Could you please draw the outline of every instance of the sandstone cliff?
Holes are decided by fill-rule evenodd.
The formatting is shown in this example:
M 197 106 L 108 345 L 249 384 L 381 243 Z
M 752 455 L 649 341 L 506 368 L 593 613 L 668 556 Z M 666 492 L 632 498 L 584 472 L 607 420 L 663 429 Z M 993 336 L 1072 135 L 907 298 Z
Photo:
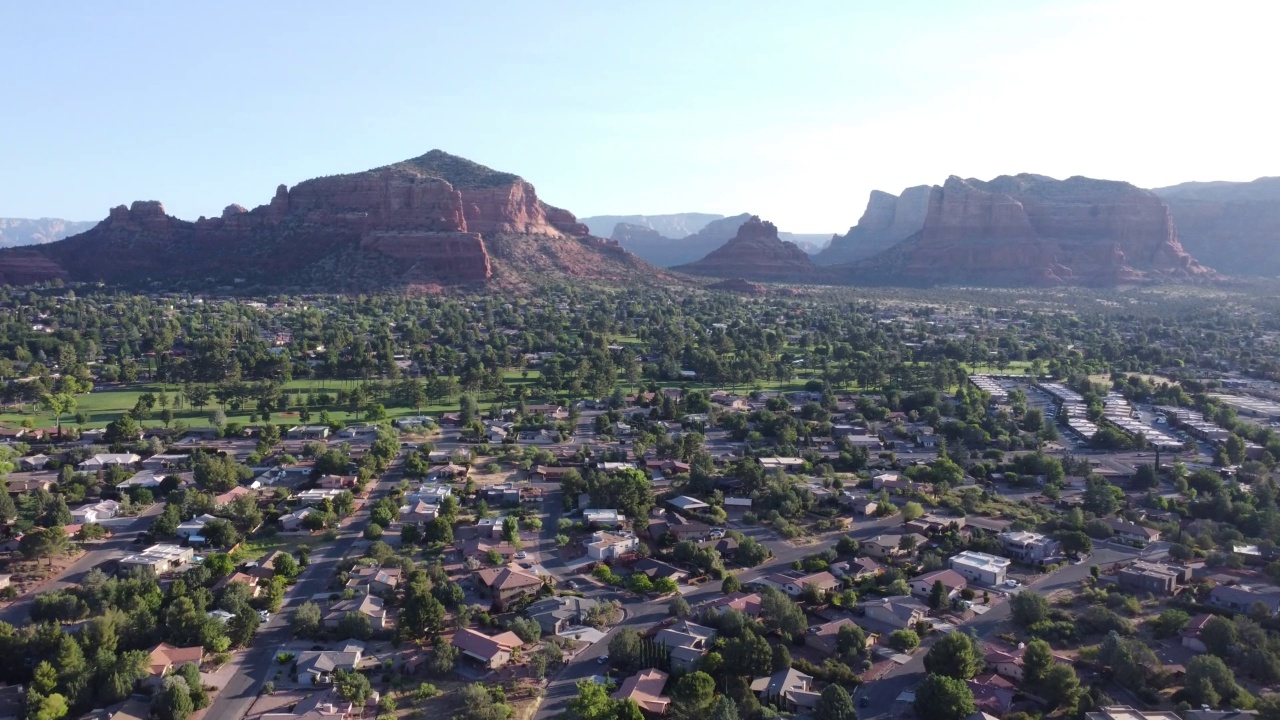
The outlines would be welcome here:
M 922 229 L 928 209 L 931 190 L 930 186 L 917 186 L 905 189 L 899 197 L 880 191 L 872 191 L 866 208 L 857 225 L 851 228 L 846 235 L 833 237 L 829 245 L 813 258 L 818 265 L 832 265 L 852 262 L 870 257 L 910 237 Z
M 1280 177 L 1267 177 L 1248 182 L 1224 182 L 1188 183 L 1152 190 L 1168 204 L 1183 245 L 1188 252 L 1217 270 L 1232 275 L 1269 276 L 1280 275 Z
M 699 261 L 674 268 L 679 271 L 695 275 L 765 281 L 790 282 L 814 282 L 814 265 L 806 254 L 792 243 L 780 240 L 775 225 L 752 215 L 738 229 L 734 237 Z
M 27 219 L 21 218 L 0 218 L 0 247 L 13 247 L 49 243 L 82 232 L 92 227 L 96 223 L 71 221 L 54 218 Z
M 217 217 L 188 222 L 169 216 L 158 201 L 139 201 L 112 209 L 107 218 L 83 234 L 62 241 L 20 251 L 0 251 L 0 283 L 20 284 L 56 278 L 121 284 L 236 283 L 249 287 L 355 290 L 388 286 L 476 283 L 497 279 L 520 281 L 526 272 L 550 272 L 603 278 L 623 278 L 652 269 L 614 243 L 591 237 L 571 213 L 540 201 L 533 186 L 522 179 L 437 150 L 415 159 L 359 173 L 311 179 L 289 188 L 281 184 L 269 203 L 250 210 L 231 204 Z
M 1220 276 L 1193 259 L 1180 245 L 1168 208 L 1156 195 L 1126 183 L 1075 177 L 1060 181 L 1042 176 L 1025 174 L 997 178 L 989 182 L 951 177 L 943 186 L 930 189 L 927 213 L 920 233 L 870 258 L 832 270 L 855 282 L 886 284 L 1076 285 L 1107 286 L 1132 282 L 1215 279 Z

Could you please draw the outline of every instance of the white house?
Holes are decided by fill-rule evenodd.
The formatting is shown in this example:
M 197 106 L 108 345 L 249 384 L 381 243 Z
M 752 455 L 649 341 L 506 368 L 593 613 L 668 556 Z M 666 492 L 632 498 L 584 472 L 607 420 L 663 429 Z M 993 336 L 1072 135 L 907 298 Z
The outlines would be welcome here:
M 635 551 L 638 545 L 638 540 L 633 534 L 629 533 L 597 531 L 592 535 L 591 540 L 586 546 L 588 556 L 594 560 L 607 560 L 614 559 L 631 552 Z
M 1008 568 L 1011 563 L 1010 559 L 973 551 L 964 551 L 950 558 L 949 562 L 950 568 L 972 582 L 983 585 L 993 586 L 1001 584 L 1005 581 Z
M 116 517 L 119 511 L 119 503 L 114 500 L 104 500 L 99 502 L 78 507 L 71 511 L 74 523 L 79 524 L 98 523 Z
M 332 500 L 343 491 L 335 489 L 310 489 L 297 493 L 294 497 L 298 502 L 304 505 L 316 505 L 320 504 L 326 500 Z
M 592 508 L 582 510 L 583 520 L 588 526 L 615 527 L 619 524 L 621 520 L 620 513 L 615 509 L 596 509 Z
M 141 461 L 140 456 L 130 453 L 118 453 L 116 454 L 97 454 L 80 463 L 76 468 L 83 472 L 92 472 L 115 466 L 131 466 Z
M 179 525 L 176 532 L 179 537 L 188 538 L 201 535 L 206 524 L 211 521 L 219 519 L 214 516 L 207 514 L 203 514 Z

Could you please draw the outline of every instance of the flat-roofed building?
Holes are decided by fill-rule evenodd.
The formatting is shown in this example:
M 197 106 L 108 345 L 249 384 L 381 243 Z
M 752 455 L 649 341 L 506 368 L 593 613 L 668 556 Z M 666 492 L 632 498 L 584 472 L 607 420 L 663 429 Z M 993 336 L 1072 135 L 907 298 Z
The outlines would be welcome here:
M 1008 558 L 972 551 L 964 551 L 954 556 L 949 559 L 950 568 L 971 581 L 980 584 L 994 586 L 1004 582 L 1011 562 Z

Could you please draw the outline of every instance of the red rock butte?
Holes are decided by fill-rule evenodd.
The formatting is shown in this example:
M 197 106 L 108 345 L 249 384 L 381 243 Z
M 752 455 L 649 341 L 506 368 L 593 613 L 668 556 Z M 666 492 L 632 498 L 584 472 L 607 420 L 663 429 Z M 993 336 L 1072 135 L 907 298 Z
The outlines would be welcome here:
M 678 271 L 696 275 L 735 279 L 783 282 L 813 282 L 814 266 L 806 253 L 793 243 L 780 240 L 775 225 L 756 216 L 752 216 L 739 227 L 734 237 L 699 261 L 673 268 Z
M 1077 285 L 1104 286 L 1158 280 L 1182 281 L 1219 278 L 1218 274 L 1193 259 L 1181 246 L 1168 207 L 1155 194 L 1126 183 L 1074 177 L 1061 181 L 1039 175 L 1000 176 L 990 182 L 950 177 L 943 186 L 930 188 L 926 210 L 918 233 L 852 265 L 831 267 L 831 272 L 867 282 L 913 284 L 957 283 L 983 285 Z
M 222 281 L 351 291 L 380 285 L 481 283 L 497 277 L 546 272 L 607 278 L 650 268 L 612 242 L 591 237 L 571 212 L 542 203 L 532 185 L 514 174 L 500 172 L 435 149 L 421 157 L 359 173 L 310 179 L 289 188 L 281 184 L 268 204 L 249 210 L 232 203 L 218 217 L 184 221 L 168 215 L 159 201 L 141 201 L 111 209 L 107 218 L 85 233 L 42 246 L 0 251 L 0 282 L 19 285 L 55 279 L 123 284 Z

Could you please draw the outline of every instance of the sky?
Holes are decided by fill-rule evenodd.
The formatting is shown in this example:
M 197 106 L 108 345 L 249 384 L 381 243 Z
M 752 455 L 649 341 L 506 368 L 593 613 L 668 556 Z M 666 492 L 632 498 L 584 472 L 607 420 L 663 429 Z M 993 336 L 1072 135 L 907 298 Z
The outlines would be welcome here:
M 0 3 L 0 217 L 103 218 L 110 207 L 140 199 L 161 200 L 169 213 L 185 219 L 217 214 L 231 202 L 251 207 L 268 202 L 278 184 L 377 167 L 438 148 L 526 178 L 544 200 L 580 215 L 690 212 L 755 213 L 790 232 L 843 232 L 861 216 L 869 192 L 944 182 L 949 175 L 983 178 L 1026 171 L 1058 177 L 1082 175 L 1157 187 L 1192 180 L 1247 180 L 1280 173 L 1273 32 L 1280 10 L 1262 2 L 959 0 L 948 2 L 773 1 L 519 2 L 447 3 L 433 0 L 224 2 L 14 2 Z

